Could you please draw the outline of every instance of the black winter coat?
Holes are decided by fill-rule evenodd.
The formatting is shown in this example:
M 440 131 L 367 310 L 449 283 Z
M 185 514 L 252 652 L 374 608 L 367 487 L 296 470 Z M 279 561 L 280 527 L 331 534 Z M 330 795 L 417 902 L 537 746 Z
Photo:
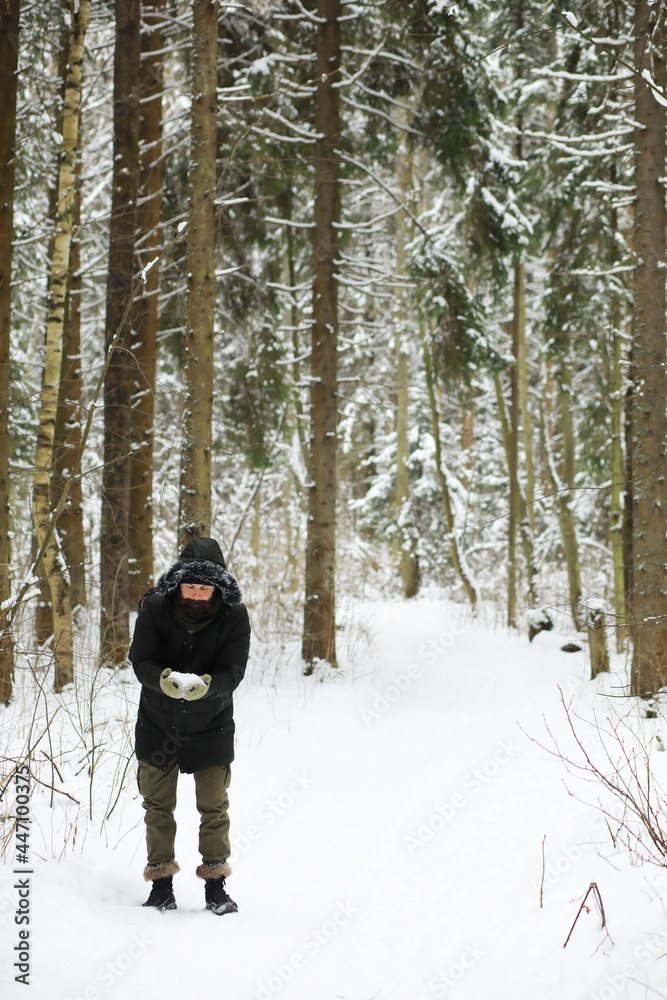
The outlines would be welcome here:
M 216 568 L 215 584 L 222 594 L 223 603 L 211 621 L 198 631 L 190 632 L 176 620 L 174 612 L 176 588 L 184 575 L 178 571 L 184 563 L 178 563 L 159 580 L 154 592 L 150 592 L 141 603 L 129 656 L 136 675 L 142 685 L 136 730 L 135 750 L 138 759 L 164 770 L 175 754 L 181 771 L 189 773 L 220 765 L 229 765 L 234 757 L 234 728 L 232 694 L 244 676 L 249 651 L 250 629 L 248 615 L 235 580 L 225 569 Z M 209 690 L 203 698 L 193 701 L 170 698 L 160 690 L 160 674 L 167 667 L 178 671 L 212 675 Z

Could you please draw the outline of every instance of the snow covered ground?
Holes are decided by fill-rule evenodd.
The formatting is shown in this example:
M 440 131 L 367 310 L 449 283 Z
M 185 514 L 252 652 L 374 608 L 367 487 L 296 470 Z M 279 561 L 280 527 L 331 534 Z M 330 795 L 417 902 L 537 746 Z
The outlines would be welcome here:
M 302 678 L 293 657 L 276 682 L 250 680 L 237 692 L 237 756 L 230 790 L 234 873 L 227 885 L 241 912 L 219 918 L 203 909 L 203 884 L 195 877 L 197 817 L 191 778 L 179 780 L 177 856 L 182 870 L 175 880 L 178 910 L 163 915 L 144 908 L 142 811 L 134 779 L 117 795 L 127 756 L 138 689 L 132 675 L 96 675 L 92 719 L 89 695 L 29 696 L 34 722 L 20 695 L 1 718 L 3 753 L 17 757 L 32 725 L 32 743 L 40 735 L 33 766 L 29 866 L 16 860 L 13 831 L 0 879 L 0 991 L 3 998 L 30 996 L 52 1000 L 222 997 L 232 1000 L 560 1000 L 667 997 L 667 871 L 639 861 L 611 843 L 610 828 L 594 802 L 616 809 L 601 787 L 568 776 L 563 762 L 547 753 L 550 731 L 568 755 L 577 753 L 560 700 L 559 685 L 594 756 L 597 731 L 586 720 L 624 717 L 619 729 L 633 746 L 656 747 L 663 719 L 644 720 L 644 706 L 619 698 L 626 666 L 618 657 L 609 676 L 589 682 L 587 654 L 561 652 L 565 637 L 545 632 L 533 642 L 472 620 L 464 608 L 428 597 L 410 602 L 364 602 L 341 640 L 342 668 L 335 678 Z M 567 948 L 562 947 L 590 883 L 598 885 L 609 925 L 607 937 L 594 906 L 580 916 Z M 14 982 L 19 931 L 29 926 L 29 986 Z M 650 752 L 653 771 L 667 783 L 667 755 Z M 5 794 L 0 813 L 14 815 L 14 785 Z M 29 911 L 30 925 L 15 924 L 15 911 Z

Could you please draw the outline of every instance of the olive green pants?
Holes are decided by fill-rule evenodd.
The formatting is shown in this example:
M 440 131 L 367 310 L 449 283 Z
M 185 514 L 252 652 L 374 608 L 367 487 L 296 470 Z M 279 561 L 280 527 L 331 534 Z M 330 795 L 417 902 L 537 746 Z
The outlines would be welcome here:
M 139 790 L 142 796 L 145 815 L 147 850 L 147 861 L 149 865 L 164 863 L 175 860 L 175 845 L 176 825 L 174 814 L 177 798 L 178 764 L 174 756 L 165 771 L 144 762 L 139 761 L 137 778 Z M 200 815 L 199 840 L 199 849 L 204 863 L 224 862 L 230 856 L 228 802 L 227 792 L 231 777 L 231 767 L 217 766 L 194 773 L 197 809 Z

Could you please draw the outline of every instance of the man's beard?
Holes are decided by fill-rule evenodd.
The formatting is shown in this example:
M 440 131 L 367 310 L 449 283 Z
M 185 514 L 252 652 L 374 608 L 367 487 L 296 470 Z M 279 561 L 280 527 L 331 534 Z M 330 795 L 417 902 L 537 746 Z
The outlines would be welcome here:
M 208 600 L 196 600 L 182 597 L 179 593 L 177 600 L 180 606 L 189 617 L 196 621 L 200 620 L 213 612 L 214 593 Z

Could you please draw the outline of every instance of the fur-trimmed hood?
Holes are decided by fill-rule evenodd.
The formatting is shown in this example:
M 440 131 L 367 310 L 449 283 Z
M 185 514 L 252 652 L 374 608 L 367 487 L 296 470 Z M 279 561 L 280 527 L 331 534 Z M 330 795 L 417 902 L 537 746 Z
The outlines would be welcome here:
M 152 592 L 166 596 L 174 592 L 181 583 L 196 583 L 216 587 L 222 595 L 223 604 L 234 606 L 242 604 L 242 596 L 240 588 L 236 580 L 228 571 L 218 542 L 210 538 L 196 537 L 188 543 L 181 554 L 180 559 L 168 570 L 159 577 Z

